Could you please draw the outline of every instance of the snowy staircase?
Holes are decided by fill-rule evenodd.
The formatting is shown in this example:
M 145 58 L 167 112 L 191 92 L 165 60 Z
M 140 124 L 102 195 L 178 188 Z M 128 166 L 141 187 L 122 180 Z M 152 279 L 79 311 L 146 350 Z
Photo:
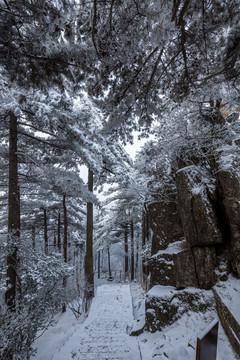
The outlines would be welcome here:
M 85 322 L 77 327 L 75 331 L 70 338 L 66 339 L 59 351 L 52 358 L 52 360 L 131 360 L 140 360 L 140 354 L 137 339 L 126 334 L 127 325 L 133 319 L 132 308 L 132 301 L 128 285 L 109 284 L 98 287 L 96 295 L 92 303 L 89 315 Z

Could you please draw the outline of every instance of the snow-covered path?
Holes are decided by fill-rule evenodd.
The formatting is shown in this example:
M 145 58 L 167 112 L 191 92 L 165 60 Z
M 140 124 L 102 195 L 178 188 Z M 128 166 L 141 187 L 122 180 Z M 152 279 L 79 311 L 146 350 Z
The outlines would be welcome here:
M 132 301 L 130 293 L 129 285 L 110 284 L 97 287 L 97 293 L 92 303 L 89 315 L 85 322 L 76 326 L 62 338 L 61 345 L 55 350 L 53 354 L 44 352 L 41 356 L 41 348 L 34 359 L 37 360 L 46 360 L 127 360 L 141 360 L 139 349 L 138 340 L 134 337 L 127 336 L 126 330 L 127 326 L 131 321 L 133 317 L 132 308 Z M 41 342 L 41 347 L 45 344 Z

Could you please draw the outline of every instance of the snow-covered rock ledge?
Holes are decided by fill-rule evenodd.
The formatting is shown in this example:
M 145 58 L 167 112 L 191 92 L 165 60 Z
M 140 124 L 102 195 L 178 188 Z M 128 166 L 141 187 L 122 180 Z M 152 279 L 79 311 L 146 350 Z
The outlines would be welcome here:
M 146 329 L 151 332 L 162 330 L 162 328 L 173 323 L 182 316 L 182 315 L 190 310 L 196 312 L 204 313 L 206 310 L 214 307 L 214 297 L 212 291 L 203 290 L 194 288 L 187 288 L 183 290 L 178 290 L 174 287 L 170 286 L 155 285 L 147 294 L 146 299 Z
M 217 284 L 213 289 L 217 306 L 217 311 L 223 327 L 232 345 L 239 357 L 240 357 L 240 280 L 230 276 L 228 281 Z

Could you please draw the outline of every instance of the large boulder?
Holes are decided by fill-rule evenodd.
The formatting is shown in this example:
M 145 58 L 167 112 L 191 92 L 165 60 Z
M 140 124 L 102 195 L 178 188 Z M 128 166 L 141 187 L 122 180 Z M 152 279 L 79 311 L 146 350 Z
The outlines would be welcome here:
M 159 250 L 166 249 L 169 244 L 180 239 L 183 235 L 181 224 L 181 220 L 177 211 L 176 203 L 176 199 L 171 200 L 173 201 L 168 202 L 160 201 L 152 203 L 148 206 L 148 210 L 150 221 L 150 227 L 153 233 L 152 240 L 152 248 L 151 253 L 152 255 L 156 254 Z
M 146 301 L 146 324 L 145 326 L 147 331 L 153 332 L 157 331 L 161 331 L 164 327 L 173 323 L 185 313 L 190 310 L 203 313 L 208 309 L 214 305 L 214 299 L 212 294 L 204 290 L 190 288 L 183 290 L 176 290 L 174 287 L 168 286 L 155 285 L 147 294 Z
M 211 289 L 215 284 L 217 280 L 216 274 L 215 273 L 215 269 L 217 264 L 216 257 L 216 251 L 214 247 L 192 247 L 194 258 L 195 263 L 198 282 L 200 288 L 207 289 Z
M 199 285 L 197 277 L 194 258 L 192 250 L 184 238 L 183 240 L 179 241 L 169 244 L 167 248 L 163 250 L 159 250 L 157 254 L 153 255 L 149 260 L 149 267 L 151 274 L 151 286 L 157 285 L 174 286 L 178 288 L 178 289 L 182 289 L 188 286 L 198 287 Z
M 195 260 L 193 254 L 193 252 L 191 248 L 185 246 L 185 250 L 184 248 L 181 252 L 177 253 L 174 261 L 175 273 L 175 281 L 176 279 L 175 285 L 177 289 L 182 289 L 186 287 L 192 286 L 193 287 L 199 287 L 198 277 L 197 276 L 195 264 Z
M 183 230 L 187 240 L 191 246 L 203 246 L 214 245 L 222 243 L 222 237 L 217 218 L 208 193 L 213 191 L 214 187 L 214 180 L 208 178 L 208 174 L 200 167 L 193 165 L 194 166 L 189 166 L 179 170 L 176 174 L 176 179 L 179 213 L 181 218 Z
M 219 158 L 219 169 L 217 173 L 218 184 L 218 188 L 221 195 L 231 232 L 231 264 L 234 272 L 240 277 L 240 163 L 240 156 L 226 153 Z
M 175 272 L 174 261 L 174 255 L 165 253 L 159 254 L 158 252 L 157 254 L 153 256 L 148 260 L 148 264 L 151 275 L 151 279 L 150 281 L 151 287 L 158 284 L 165 285 L 176 286 Z

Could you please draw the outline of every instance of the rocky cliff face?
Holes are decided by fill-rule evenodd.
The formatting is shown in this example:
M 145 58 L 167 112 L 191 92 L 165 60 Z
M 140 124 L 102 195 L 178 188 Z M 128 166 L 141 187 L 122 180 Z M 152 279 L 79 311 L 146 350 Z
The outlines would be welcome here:
M 170 202 L 163 199 L 170 199 L 161 192 L 161 200 L 151 204 L 148 209 L 152 234 L 152 253 L 149 262 L 152 289 L 150 290 L 146 299 L 146 328 L 150 331 L 154 332 L 173 322 L 180 316 L 182 311 L 194 310 L 198 300 L 191 292 L 192 288 L 200 293 L 210 289 L 214 289 L 216 306 L 223 326 L 231 342 L 239 355 L 239 340 L 236 335 L 239 331 L 239 317 L 236 319 L 224 302 L 218 288 L 219 284 L 226 284 L 232 273 L 238 283 L 240 275 L 240 139 L 217 146 L 212 152 L 207 149 L 201 149 L 203 157 L 199 159 L 194 155 L 190 158 L 179 160 L 177 166 L 173 166 L 172 181 L 175 185 L 175 190 Z M 220 138 L 215 138 L 216 144 L 223 144 Z M 211 137 L 215 136 L 214 128 L 211 128 Z M 205 311 L 197 307 L 196 311 Z M 207 300 L 208 306 L 213 306 Z M 169 292 L 167 297 L 165 291 Z
M 229 155 L 230 154 L 221 155 L 218 161 L 219 168 L 217 173 L 218 187 L 226 213 L 227 219 L 230 229 L 231 234 L 230 251 L 230 260 L 233 272 L 235 272 L 240 278 L 240 159 L 236 152 Z
M 174 286 L 180 289 L 190 286 L 198 287 L 204 289 L 210 289 L 217 282 L 216 269 L 220 261 L 224 261 L 232 272 L 240 277 L 240 174 L 240 156 L 233 154 L 227 157 L 224 151 L 224 157 L 221 153 L 217 160 L 213 163 L 215 167 L 214 172 L 198 165 L 185 166 L 175 172 L 175 178 L 177 197 L 171 202 L 160 201 L 150 205 L 148 209 L 150 217 L 150 225 L 153 233 L 152 242 L 152 256 L 149 260 L 149 266 L 151 274 L 151 286 L 158 284 Z M 170 251 L 173 243 L 178 244 L 178 251 Z

